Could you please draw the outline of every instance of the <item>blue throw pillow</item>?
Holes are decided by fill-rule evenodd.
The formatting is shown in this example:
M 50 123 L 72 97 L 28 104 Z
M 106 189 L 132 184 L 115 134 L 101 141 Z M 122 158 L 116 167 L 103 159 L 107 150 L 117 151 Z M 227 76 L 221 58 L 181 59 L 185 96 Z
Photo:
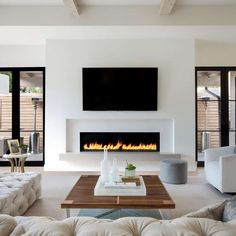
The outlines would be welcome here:
M 228 200 L 226 200 L 226 201 L 223 213 L 222 221 L 225 222 L 230 221 L 236 219 L 236 194 L 235 196 Z

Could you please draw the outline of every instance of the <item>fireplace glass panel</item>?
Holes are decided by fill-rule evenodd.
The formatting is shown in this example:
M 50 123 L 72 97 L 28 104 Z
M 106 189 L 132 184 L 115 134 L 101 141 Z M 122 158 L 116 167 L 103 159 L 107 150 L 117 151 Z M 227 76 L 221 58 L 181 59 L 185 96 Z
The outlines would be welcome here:
M 102 151 L 106 148 L 110 151 L 122 152 L 143 151 L 151 151 L 160 152 L 160 136 L 159 132 L 102 132 L 80 132 L 80 151 L 86 152 L 87 151 Z

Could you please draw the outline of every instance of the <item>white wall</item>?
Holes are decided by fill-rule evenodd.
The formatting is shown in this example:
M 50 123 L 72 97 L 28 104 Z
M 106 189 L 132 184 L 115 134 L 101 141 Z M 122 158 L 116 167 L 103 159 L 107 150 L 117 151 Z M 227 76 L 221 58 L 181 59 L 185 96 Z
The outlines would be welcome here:
M 38 67 L 45 66 L 45 46 L 31 45 L 33 46 L 15 45 L 9 45 L 11 46 L 3 45 L 5 46 L 0 46 L 0 67 Z
M 142 39 L 136 39 L 114 40 L 48 40 L 46 43 L 46 67 L 47 71 L 46 92 L 46 167 L 47 170 L 73 170 L 77 164 L 75 160 L 73 163 L 69 160 L 59 161 L 59 153 L 65 153 L 66 149 L 66 119 L 94 119 L 94 123 L 98 119 L 142 119 L 158 119 L 173 119 L 174 148 L 174 152 L 181 153 L 183 158 L 188 160 L 190 164 L 194 164 L 195 144 L 195 130 L 194 73 L 194 40 Z M 109 67 L 124 66 L 155 66 L 159 68 L 158 108 L 158 112 L 88 112 L 82 111 L 81 94 L 81 78 L 83 66 L 105 66 Z
M 195 46 L 196 44 L 196 66 L 236 66 L 236 62 L 235 58 L 236 54 L 236 43 L 228 42 L 218 42 L 203 40 L 197 40 Z

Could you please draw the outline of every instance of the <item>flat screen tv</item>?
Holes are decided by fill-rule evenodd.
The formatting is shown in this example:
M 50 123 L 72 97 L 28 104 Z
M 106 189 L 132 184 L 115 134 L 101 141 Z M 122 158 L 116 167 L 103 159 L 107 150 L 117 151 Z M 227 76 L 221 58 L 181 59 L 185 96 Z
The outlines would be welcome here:
M 82 73 L 83 102 L 83 110 L 86 111 L 157 111 L 158 86 L 158 68 L 151 67 L 133 68 L 122 68 L 83 68 Z

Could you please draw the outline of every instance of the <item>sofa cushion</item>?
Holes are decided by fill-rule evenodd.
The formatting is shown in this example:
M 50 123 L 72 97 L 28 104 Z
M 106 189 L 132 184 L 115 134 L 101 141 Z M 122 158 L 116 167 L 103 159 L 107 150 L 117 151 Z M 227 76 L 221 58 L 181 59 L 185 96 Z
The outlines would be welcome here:
M 198 220 L 196 221 L 187 221 L 181 222 L 179 223 L 184 223 L 190 228 L 194 229 L 195 228 L 199 228 L 196 226 L 200 225 L 201 231 L 202 232 L 198 234 L 200 235 L 217 236 L 235 236 L 236 228 L 236 224 L 232 222 L 228 223 L 220 222 L 222 221 L 217 221 L 209 219 L 200 218 L 195 220 Z M 180 218 L 178 218 L 177 221 L 180 221 Z
M 3 236 L 9 236 L 12 231 L 13 231 L 17 224 L 14 218 L 8 215 L 0 215 L 0 235 Z
M 222 219 L 223 212 L 225 204 L 225 201 L 222 202 L 218 203 L 207 206 L 200 209 L 196 211 L 185 215 L 184 217 L 204 218 L 207 218 L 216 220 L 221 221 Z
M 95 236 L 93 235 L 102 236 L 106 236 L 111 235 L 118 236 L 139 236 L 137 235 L 146 236 L 180 236 L 178 235 L 187 236 L 197 236 L 201 235 L 222 236 L 235 236 L 236 228 L 236 224 L 232 222 L 226 223 L 209 219 L 202 219 L 184 217 L 173 220 L 157 220 L 153 218 L 143 217 L 126 217 L 115 220 L 98 219 L 90 217 L 72 217 L 62 221 L 58 221 L 45 217 L 29 217 L 28 220 L 20 220 L 21 223 L 16 227 L 11 236 L 18 236 L 22 235 L 27 236 Z
M 82 236 L 107 235 L 120 235 L 128 236 L 139 235 L 133 233 L 136 229 L 137 228 L 132 228 L 125 224 L 121 221 L 117 220 L 114 221 L 109 219 L 98 219 L 91 217 L 73 217 L 75 218 L 70 218 L 63 221 L 68 224 L 73 229 L 74 233 L 74 235 L 78 236 Z
M 201 229 L 199 224 L 194 223 L 192 224 L 194 227 L 190 226 L 190 228 L 188 223 L 185 223 L 185 221 L 195 221 L 198 219 L 183 218 L 179 221 L 175 220 L 152 220 L 148 222 L 142 221 L 144 220 L 140 218 L 136 224 L 138 225 L 142 225 L 142 231 L 137 232 L 137 234 L 133 234 L 133 235 L 152 236 L 167 236 L 165 235 L 172 236 L 177 236 L 181 235 L 186 236 L 197 236 L 201 235 Z M 135 222 L 136 220 L 132 219 L 130 220 Z M 128 219 L 127 223 L 130 223 Z
M 233 220 L 235 220 L 236 218 L 236 196 L 232 197 L 231 199 L 227 200 L 226 201 L 223 213 L 223 222 L 227 222 Z
M 115 220 L 102 219 L 98 219 L 91 217 L 72 217 L 61 221 L 57 221 L 51 218 L 45 217 L 18 217 L 18 224 L 10 236 L 70 236 L 112 236 L 155 236 L 197 236 L 201 235 L 222 236 L 235 236 L 236 228 L 236 219 L 226 223 L 209 219 L 184 217 L 171 220 L 158 220 L 153 218 L 143 217 L 126 217 Z M 1 236 L 5 236 L 10 234 L 0 234 Z M 10 216 L 10 221 L 13 219 Z
M 28 236 L 56 236 L 72 236 L 74 235 L 73 230 L 70 226 L 62 221 L 57 221 L 50 218 L 44 217 L 34 217 L 27 221 L 22 221 L 22 223 L 17 226 L 12 233 L 11 236 L 17 236 L 21 235 Z

